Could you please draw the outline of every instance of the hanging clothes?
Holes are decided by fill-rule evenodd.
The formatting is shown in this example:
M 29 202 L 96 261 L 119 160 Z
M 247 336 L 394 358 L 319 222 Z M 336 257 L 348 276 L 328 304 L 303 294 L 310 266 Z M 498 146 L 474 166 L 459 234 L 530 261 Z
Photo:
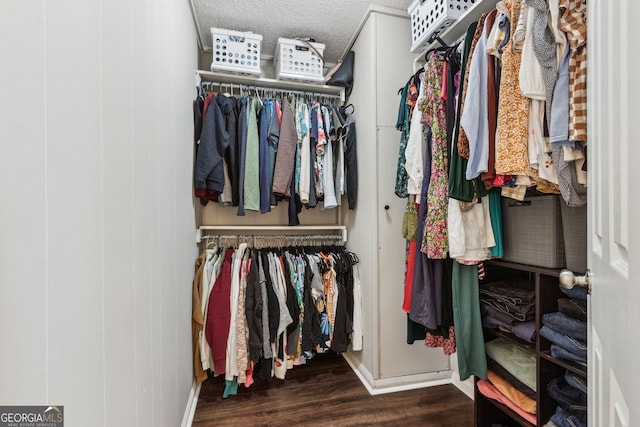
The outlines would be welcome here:
M 452 294 L 453 302 L 454 322 L 458 338 L 456 342 L 458 364 L 460 379 L 464 381 L 472 375 L 486 379 L 487 373 L 486 359 L 481 319 L 479 295 L 478 272 L 477 266 L 473 265 L 468 266 L 453 262 L 453 276 L 452 280 L 453 286 Z
M 214 363 L 213 368 L 214 375 L 224 374 L 226 367 L 226 351 L 231 319 L 230 297 L 231 291 L 231 266 L 233 251 L 229 249 L 225 253 L 225 257 L 220 274 L 216 280 L 212 290 L 209 296 L 207 321 L 205 327 L 205 336 L 211 348 Z
M 315 208 L 320 200 L 325 210 L 342 205 L 342 196 L 346 194 L 350 210 L 354 209 L 357 196 L 357 158 L 355 121 L 352 106 L 332 107 L 297 94 L 290 94 L 280 99 L 242 95 L 236 100 L 223 94 L 205 93 L 202 89 L 194 102 L 194 138 L 198 146 L 196 152 L 196 167 L 194 174 L 196 193 L 204 206 L 210 201 L 218 202 L 223 206 L 237 206 L 237 216 L 244 216 L 247 209 L 266 214 L 282 200 L 288 201 L 289 225 L 300 224 L 299 215 L 303 207 Z
M 258 124 L 257 119 L 261 106 L 260 100 L 254 97 L 248 102 L 247 137 L 245 157 L 244 198 L 244 206 L 245 210 L 260 211 L 260 196 L 259 159 L 259 145 Z
M 307 104 L 301 103 L 301 110 L 299 124 L 300 129 L 298 137 L 299 139 L 299 149 L 297 154 L 300 160 L 298 193 L 302 204 L 308 204 L 309 202 L 311 183 L 311 173 L 312 175 L 310 159 L 311 139 L 311 121 L 309 109 Z
M 466 202 L 471 202 L 476 196 L 476 188 L 481 188 L 470 181 L 466 180 L 466 170 L 468 159 L 462 156 L 458 144 L 460 132 L 460 127 L 459 118 L 462 112 L 463 96 L 457 96 L 456 120 L 453 128 L 452 145 L 450 151 L 451 157 L 450 161 L 449 180 L 449 197 Z M 474 22 L 467 28 L 465 40 L 463 46 L 463 51 L 461 61 L 460 77 L 459 78 L 460 82 L 467 80 L 466 71 L 468 61 L 471 48 L 471 42 L 474 36 L 478 24 Z M 464 94 L 464 86 L 461 82 L 457 93 Z
M 204 119 L 202 131 L 197 151 L 194 173 L 195 177 L 195 195 L 200 198 L 202 203 L 206 204 L 208 200 L 213 200 L 224 190 L 224 177 L 222 161 L 225 152 L 229 144 L 229 135 L 226 129 L 226 117 L 233 114 L 232 101 L 223 95 L 218 94 L 210 104 Z
M 500 95 L 499 101 L 496 136 L 496 173 L 503 175 L 524 175 L 535 179 L 536 174 L 529 165 L 527 144 L 528 136 L 528 112 L 529 102 L 519 89 L 519 72 L 521 60 L 521 53 L 511 48 L 512 41 L 508 41 L 504 48 L 502 58 L 502 72 L 499 91 Z M 503 0 L 510 12 L 510 16 L 518 16 L 522 4 L 521 0 Z
M 197 258 L 193 290 L 192 336 L 194 357 L 194 370 L 200 382 L 206 380 L 206 371 L 211 370 L 214 375 L 225 375 L 224 398 L 236 394 L 238 385 L 251 386 L 255 376 L 269 382 L 273 376 L 284 379 L 288 368 L 304 364 L 316 354 L 330 350 L 340 353 L 346 351 L 354 338 L 353 350 L 362 349 L 362 319 L 360 282 L 356 266 L 359 258 L 343 247 L 296 247 L 277 249 L 264 249 L 250 248 L 244 241 L 235 249 L 208 248 Z M 200 337 L 204 328 L 206 343 L 210 346 L 213 362 L 205 364 L 202 355 Z M 203 320 L 203 306 L 206 313 Z
M 204 322 L 201 307 L 202 303 L 201 299 L 202 291 L 202 273 L 205 263 L 206 253 L 202 252 L 195 262 L 195 272 L 192 291 L 192 341 L 193 361 L 194 375 L 197 383 L 201 383 L 208 377 L 202 365 L 201 354 L 201 347 L 200 342 L 202 338 L 202 332 L 204 328 Z
M 559 27 L 566 33 L 571 50 L 569 65 L 570 85 L 570 93 L 569 132 L 571 141 L 579 141 L 586 145 L 587 139 L 587 91 L 586 87 L 587 79 L 587 32 L 586 19 L 587 9 L 586 0 L 560 0 L 559 4 L 560 12 Z
M 467 33 L 465 43 L 465 52 L 468 48 L 467 61 L 463 65 L 464 72 L 461 76 L 461 90 L 459 98 L 458 115 L 458 122 L 455 126 L 459 127 L 457 140 L 453 141 L 457 143 L 458 152 L 461 158 L 468 159 L 469 157 L 469 144 L 467 136 L 463 128 L 459 126 L 459 119 L 464 112 L 464 101 L 467 97 L 469 77 L 470 77 L 470 72 L 471 60 L 475 51 L 476 45 L 478 41 L 481 37 L 484 31 L 485 22 L 488 12 L 484 12 L 481 16 L 479 20 L 475 25 L 475 29 L 473 33 L 473 37 L 469 39 L 469 33 L 471 29 L 471 25 L 467 30 Z
M 482 33 L 476 44 L 476 53 L 472 57 L 469 69 L 468 91 L 464 103 L 465 107 L 460 119 L 460 125 L 466 134 L 469 148 L 469 155 L 466 170 L 466 179 L 470 181 L 488 171 L 489 141 L 488 104 L 488 79 L 494 79 L 494 75 L 488 76 L 488 56 L 485 52 L 488 35 L 493 26 L 496 10 L 487 15 Z
M 357 144 L 356 125 L 353 106 L 342 106 L 337 109 L 337 115 L 342 126 L 338 132 L 339 136 L 342 140 L 342 144 L 344 148 L 345 163 L 346 189 L 348 205 L 348 210 L 355 210 L 358 191 L 358 172 L 357 149 Z
M 411 117 L 410 131 L 405 153 L 405 162 L 404 167 L 408 176 L 407 187 L 407 193 L 410 195 L 420 195 L 422 190 L 422 183 L 424 171 L 422 168 L 424 139 L 423 127 L 421 123 L 422 113 L 419 108 L 414 108 Z M 418 98 L 415 105 L 421 105 L 426 96 L 425 84 L 420 85 Z M 420 79 L 424 80 L 424 74 L 420 74 Z
M 271 186 L 272 182 L 269 147 L 268 139 L 269 135 L 269 124 L 272 119 L 271 112 L 272 100 L 265 100 L 260 110 L 258 127 L 259 131 L 259 197 L 260 213 L 268 213 L 271 209 Z
M 441 98 L 440 94 L 442 83 L 442 72 L 444 61 L 433 52 L 425 70 L 424 85 L 426 94 L 422 102 L 418 104 L 422 117 L 422 122 L 430 125 L 432 134 L 431 145 L 431 175 L 427 192 L 427 213 L 421 249 L 430 259 L 445 259 L 448 253 L 447 218 L 448 171 L 448 152 L 446 130 L 446 108 Z
M 244 199 L 244 181 L 245 181 L 247 141 L 248 111 L 247 105 L 248 101 L 246 97 L 242 96 L 238 101 L 237 105 L 238 113 L 238 195 L 238 201 L 237 216 L 245 216 Z
M 399 197 L 404 198 L 408 196 L 407 187 L 408 176 L 404 164 L 405 166 L 406 159 L 405 152 L 409 136 L 410 122 L 410 108 L 407 102 L 407 97 L 409 88 L 413 82 L 411 78 L 401 90 L 401 96 L 396 124 L 396 129 L 401 131 L 399 151 L 396 174 L 395 194 Z

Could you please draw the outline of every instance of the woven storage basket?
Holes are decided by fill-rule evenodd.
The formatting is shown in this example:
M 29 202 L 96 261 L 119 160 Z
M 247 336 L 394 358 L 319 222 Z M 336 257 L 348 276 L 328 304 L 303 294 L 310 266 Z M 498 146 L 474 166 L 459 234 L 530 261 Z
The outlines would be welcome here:
M 504 246 L 504 260 L 541 267 L 554 268 L 561 268 L 565 266 L 564 240 L 563 238 L 559 199 L 557 195 L 548 195 L 527 198 L 522 202 L 506 198 L 502 199 L 503 242 Z
M 578 273 L 582 273 L 586 272 L 587 266 L 587 206 L 577 207 L 570 207 L 561 201 L 561 213 L 563 234 L 566 263 L 566 268 Z

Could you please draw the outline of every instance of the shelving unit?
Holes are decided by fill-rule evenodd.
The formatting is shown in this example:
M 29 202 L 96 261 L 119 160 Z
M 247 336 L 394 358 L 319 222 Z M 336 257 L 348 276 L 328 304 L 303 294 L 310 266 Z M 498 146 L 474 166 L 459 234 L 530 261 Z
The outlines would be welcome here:
M 543 426 L 555 411 L 557 403 L 549 397 L 546 391 L 547 384 L 554 378 L 561 376 L 567 370 L 586 378 L 586 368 L 577 364 L 551 357 L 550 350 L 551 343 L 539 335 L 539 331 L 542 326 L 542 315 L 557 311 L 557 299 L 564 296 L 558 285 L 559 269 L 552 269 L 496 260 L 485 263 L 486 278 L 485 282 L 511 277 L 527 278 L 534 281 L 535 285 L 536 310 L 535 314 L 536 330 L 536 340 L 535 344 L 527 342 L 507 333 L 494 330 L 485 330 L 485 342 L 500 336 L 534 354 L 536 361 L 536 380 L 537 426 Z M 508 425 L 516 424 L 522 426 L 529 427 L 533 425 L 504 405 L 482 395 L 475 386 L 475 418 L 477 427 L 491 426 L 491 422 L 502 422 Z
M 494 9 L 499 0 L 480 0 L 474 4 L 474 6 L 470 8 L 458 19 L 444 30 L 437 34 L 438 38 L 450 46 L 463 36 L 468 26 L 473 22 L 478 20 L 484 12 Z M 435 40 L 427 43 L 411 51 L 418 55 L 415 60 L 414 66 L 414 70 L 417 70 L 418 64 L 422 65 L 425 61 L 424 54 L 431 48 L 439 45 L 439 41 Z

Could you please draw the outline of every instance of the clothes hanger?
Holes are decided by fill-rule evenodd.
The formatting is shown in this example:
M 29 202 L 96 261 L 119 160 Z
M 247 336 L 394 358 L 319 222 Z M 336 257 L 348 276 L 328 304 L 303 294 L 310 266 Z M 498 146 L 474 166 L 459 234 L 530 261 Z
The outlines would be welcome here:
M 429 62 L 430 54 L 434 52 L 438 53 L 439 52 L 446 52 L 446 51 L 451 48 L 438 36 L 438 33 L 434 33 L 429 37 L 428 42 L 428 43 L 432 43 L 436 40 L 439 44 L 439 46 L 434 47 L 430 49 L 425 53 L 424 58 L 425 62 Z

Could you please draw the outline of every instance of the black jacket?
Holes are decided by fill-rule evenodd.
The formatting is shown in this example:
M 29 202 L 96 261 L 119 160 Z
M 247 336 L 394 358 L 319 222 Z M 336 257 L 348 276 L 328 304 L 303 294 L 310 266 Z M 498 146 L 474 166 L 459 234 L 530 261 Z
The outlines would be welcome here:
M 229 145 L 230 137 L 227 128 L 227 120 L 233 120 L 235 113 L 232 100 L 222 95 L 217 95 L 209 105 L 204 120 L 199 144 L 197 150 L 194 178 L 195 196 L 207 200 L 215 200 L 217 194 L 222 192 L 224 187 L 224 173 L 222 159 Z

